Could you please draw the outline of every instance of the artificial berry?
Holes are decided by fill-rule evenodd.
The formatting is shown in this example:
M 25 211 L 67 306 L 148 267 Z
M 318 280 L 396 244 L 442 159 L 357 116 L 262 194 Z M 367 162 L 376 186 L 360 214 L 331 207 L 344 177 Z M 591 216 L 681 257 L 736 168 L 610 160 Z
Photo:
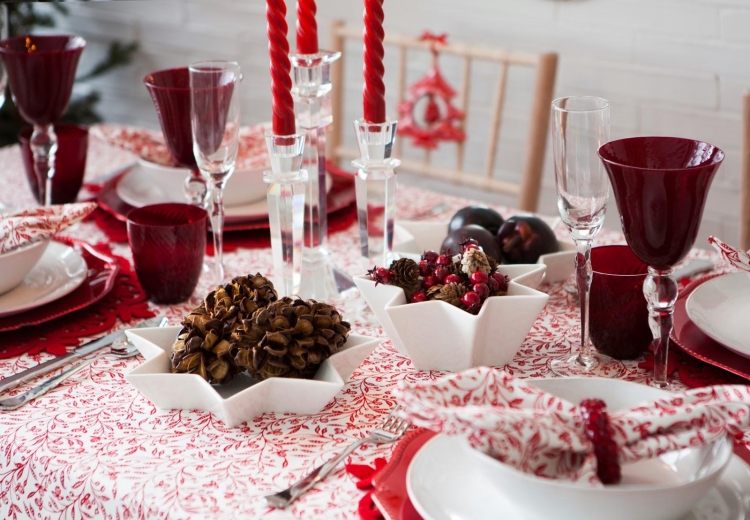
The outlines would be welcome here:
M 413 295 L 411 299 L 411 303 L 416 303 L 423 302 L 427 301 L 427 297 L 425 293 L 421 291 L 419 291 Z
M 481 271 L 474 271 L 470 277 L 470 281 L 474 284 L 487 284 L 489 279 L 488 275 Z
M 444 267 L 440 266 L 435 269 L 433 274 L 438 283 L 445 283 L 446 278 L 450 275 L 450 272 Z
M 421 258 L 431 264 L 436 262 L 439 256 L 435 251 L 426 251 Z
M 508 282 L 506 278 L 503 274 L 499 273 L 493 273 L 492 276 L 498 283 L 499 285 L 498 290 L 507 291 L 508 283 Z
M 385 284 L 390 284 L 391 274 L 390 270 L 384 267 L 379 267 L 376 271 L 377 280 Z
M 447 284 L 455 283 L 459 284 L 462 283 L 461 279 L 458 275 L 454 274 L 450 274 L 445 278 L 444 283 Z
M 441 255 L 437 258 L 436 263 L 439 266 L 448 266 L 452 264 L 453 263 L 451 257 L 447 255 Z
M 495 292 L 499 290 L 500 286 L 499 282 L 493 277 L 488 278 L 488 286 L 491 292 Z
M 431 275 L 426 275 L 423 279 L 422 283 L 424 288 L 428 289 L 432 287 L 438 283 L 438 282 L 435 277 Z
M 425 260 L 421 260 L 418 265 L 419 265 L 419 271 L 421 276 L 426 276 L 430 274 L 431 274 L 432 270 L 431 266 L 429 262 Z
M 478 241 L 474 239 L 470 238 L 460 244 L 463 252 L 468 252 L 466 251 L 478 249 L 480 248 Z
M 471 309 L 474 306 L 479 306 L 481 302 L 481 298 L 477 293 L 472 291 L 468 291 L 462 296 L 461 300 L 467 309 Z
M 481 283 L 477 283 L 479 284 L 474 284 L 472 290 L 479 295 L 482 300 L 483 300 L 489 297 L 490 291 L 488 285 Z

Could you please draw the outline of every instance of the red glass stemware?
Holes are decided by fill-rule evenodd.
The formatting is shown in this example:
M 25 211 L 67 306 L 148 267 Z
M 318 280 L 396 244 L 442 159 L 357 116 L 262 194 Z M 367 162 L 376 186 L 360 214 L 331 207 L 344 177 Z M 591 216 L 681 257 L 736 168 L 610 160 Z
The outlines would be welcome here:
M 53 124 L 62 117 L 69 104 L 78 63 L 86 44 L 83 38 L 67 35 L 51 36 L 26 35 L 0 41 L 0 54 L 7 71 L 12 97 L 22 117 L 35 126 L 30 142 L 33 153 L 36 173 L 39 186 L 45 186 L 44 199 L 46 205 L 51 205 L 52 189 L 52 182 L 55 172 L 55 155 L 57 148 L 57 138 L 54 131 Z
M 173 157 L 180 165 L 190 169 L 192 174 L 185 181 L 185 196 L 191 204 L 203 207 L 206 201 L 207 189 L 207 183 L 200 174 L 193 151 L 193 136 L 191 120 L 191 95 L 189 71 L 187 67 L 181 67 L 153 72 L 144 78 L 144 84 L 148 90 L 155 106 L 167 147 Z
M 662 388 L 668 387 L 666 370 L 669 336 L 672 329 L 672 318 L 678 293 L 677 283 L 672 276 L 672 267 L 685 257 L 694 244 L 697 236 L 709 187 L 724 158 L 724 152 L 711 144 L 689 139 L 670 137 L 635 137 L 608 142 L 599 149 L 599 155 L 609 175 L 617 203 L 626 240 L 633 251 L 649 268 L 643 291 L 648 303 L 649 322 L 654 339 L 655 364 L 653 385 Z

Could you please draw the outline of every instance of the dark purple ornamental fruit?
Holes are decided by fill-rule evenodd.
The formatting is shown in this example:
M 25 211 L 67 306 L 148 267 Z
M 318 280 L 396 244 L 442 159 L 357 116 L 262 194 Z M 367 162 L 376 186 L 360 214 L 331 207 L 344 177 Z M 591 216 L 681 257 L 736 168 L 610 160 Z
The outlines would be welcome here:
M 518 215 L 509 218 L 501 227 L 497 235 L 497 242 L 501 250 L 503 262 L 509 264 L 535 264 L 541 255 L 557 252 L 558 248 L 557 240 L 553 231 L 546 223 L 537 217 L 526 215 Z
M 484 228 L 494 235 L 497 233 L 504 220 L 500 214 L 493 209 L 483 206 L 474 205 L 463 208 L 456 213 L 450 221 L 448 229 L 449 233 L 457 230 L 468 225 L 477 225 Z
M 441 251 L 450 251 L 451 255 L 462 253 L 463 249 L 462 244 L 468 239 L 475 239 L 485 253 L 499 261 L 501 259 L 499 246 L 493 234 L 478 225 L 468 225 L 451 232 L 444 241 L 441 247 Z

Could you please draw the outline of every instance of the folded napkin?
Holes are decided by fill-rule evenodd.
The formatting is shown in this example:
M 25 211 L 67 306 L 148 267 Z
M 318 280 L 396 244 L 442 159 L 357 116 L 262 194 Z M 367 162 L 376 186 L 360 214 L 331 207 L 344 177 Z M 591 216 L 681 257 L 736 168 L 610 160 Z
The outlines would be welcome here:
M 0 254 L 9 252 L 26 245 L 46 240 L 83 219 L 97 207 L 96 203 L 91 202 L 87 203 L 79 203 L 33 208 L 6 214 L 0 214 Z
M 410 384 L 402 382 L 396 395 L 403 408 L 400 414 L 415 425 L 445 434 L 464 437 L 470 445 L 521 471 L 538 476 L 570 481 L 580 485 L 600 485 L 593 443 L 587 437 L 579 406 L 549 394 L 500 370 L 480 367 L 447 376 L 430 382 Z M 619 448 L 619 464 L 627 464 L 679 449 L 706 444 L 724 437 L 738 435 L 750 425 L 750 386 L 728 385 L 695 389 L 634 407 L 626 411 L 612 411 L 608 412 L 612 438 Z
M 722 256 L 726 260 L 733 266 L 738 269 L 748 272 L 750 272 L 750 251 L 746 252 L 734 248 L 724 243 L 714 236 L 709 236 L 708 241 Z
M 161 132 L 123 125 L 109 124 L 101 124 L 92 128 L 91 132 L 111 145 L 125 150 L 137 155 L 146 161 L 162 166 L 175 167 L 179 166 L 170 153 L 165 143 Z M 242 127 L 239 132 L 239 140 L 235 170 L 246 170 L 268 168 L 270 164 L 267 148 L 265 142 L 265 132 L 269 126 L 261 124 L 257 125 Z

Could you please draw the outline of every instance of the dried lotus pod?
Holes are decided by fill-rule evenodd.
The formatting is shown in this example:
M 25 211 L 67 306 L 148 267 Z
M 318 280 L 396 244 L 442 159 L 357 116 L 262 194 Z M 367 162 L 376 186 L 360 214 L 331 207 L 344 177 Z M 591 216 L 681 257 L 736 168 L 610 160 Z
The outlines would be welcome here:
M 346 341 L 350 327 L 333 306 L 312 300 L 295 299 L 286 297 L 256 311 L 250 320 L 245 320 L 241 329 L 237 330 L 233 336 L 238 347 L 235 362 L 246 369 L 250 375 L 260 380 L 276 377 L 312 378 L 322 362 L 340 349 Z
M 248 319 L 259 309 L 278 298 L 271 282 L 260 274 L 238 277 L 210 292 L 199 307 L 191 312 L 182 322 L 183 327 L 173 348 L 171 359 L 171 371 L 178 373 L 196 373 L 212 384 L 227 384 L 239 373 L 244 370 L 233 361 L 237 351 L 236 332 L 243 327 L 243 321 Z

